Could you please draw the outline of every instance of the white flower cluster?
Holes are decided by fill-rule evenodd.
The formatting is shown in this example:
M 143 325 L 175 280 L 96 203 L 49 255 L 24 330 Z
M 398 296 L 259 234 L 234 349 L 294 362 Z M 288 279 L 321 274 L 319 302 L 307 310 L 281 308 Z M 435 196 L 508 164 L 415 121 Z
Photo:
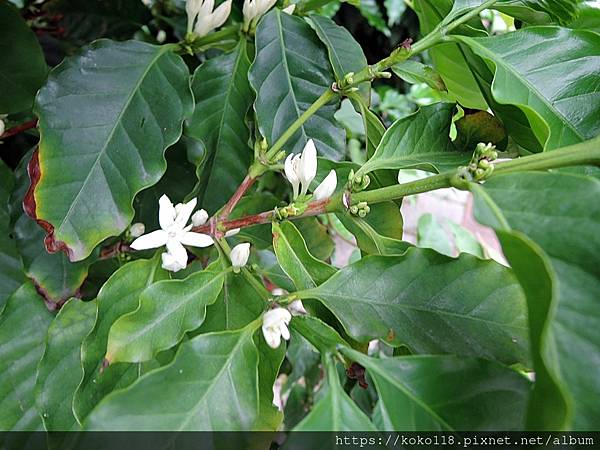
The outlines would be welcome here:
M 300 195 L 306 195 L 310 184 L 315 177 L 317 172 L 317 153 L 315 145 L 312 139 L 309 139 L 304 148 L 301 154 L 291 154 L 286 158 L 284 166 L 285 176 L 292 186 L 293 192 L 293 198 L 295 199 Z M 313 200 L 323 200 L 330 197 L 336 189 L 337 183 L 337 176 L 335 171 L 331 170 L 324 180 L 317 186 L 313 193 Z
M 199 37 L 205 36 L 213 30 L 224 24 L 231 12 L 232 0 L 227 0 L 214 9 L 214 0 L 187 0 L 186 4 L 187 22 L 187 32 L 192 33 Z

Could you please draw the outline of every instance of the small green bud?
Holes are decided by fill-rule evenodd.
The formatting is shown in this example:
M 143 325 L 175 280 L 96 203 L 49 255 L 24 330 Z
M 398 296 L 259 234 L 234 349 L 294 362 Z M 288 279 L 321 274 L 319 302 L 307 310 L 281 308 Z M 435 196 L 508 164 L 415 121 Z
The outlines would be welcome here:
M 484 179 L 485 175 L 485 170 L 479 168 L 475 170 L 474 177 L 476 181 L 480 181 Z
M 487 159 L 483 159 L 479 161 L 478 166 L 479 168 L 484 169 L 484 170 L 489 168 L 491 165 L 491 164 Z
M 350 208 L 350 213 L 354 215 L 356 215 L 358 212 L 359 211 L 358 206 L 354 205 L 353 204 Z
M 362 218 L 363 218 L 367 215 L 367 211 L 364 209 L 362 209 L 358 211 L 358 216 Z

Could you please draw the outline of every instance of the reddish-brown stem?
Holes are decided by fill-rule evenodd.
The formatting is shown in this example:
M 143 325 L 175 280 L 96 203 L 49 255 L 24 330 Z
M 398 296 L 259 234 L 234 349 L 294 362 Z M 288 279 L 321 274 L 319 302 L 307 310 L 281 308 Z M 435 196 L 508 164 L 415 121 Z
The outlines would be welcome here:
M 246 176 L 235 192 L 229 200 L 225 205 L 219 215 L 219 219 L 222 221 L 226 220 L 244 194 L 249 190 L 256 180 L 257 179 L 246 174 Z
M 250 227 L 255 225 L 264 224 L 272 222 L 275 217 L 275 211 L 271 210 L 257 214 L 247 216 L 237 219 L 221 221 L 219 225 L 219 231 L 222 233 L 233 229 Z M 319 201 L 310 203 L 302 215 L 288 217 L 289 220 L 294 220 L 306 217 L 318 215 L 327 212 L 327 206 L 329 202 L 329 199 Z M 190 231 L 207 234 L 211 234 L 211 225 L 210 222 L 201 226 L 195 227 Z
M 5 133 L 0 136 L 0 139 L 4 139 L 20 133 L 25 131 L 36 127 L 39 120 L 35 119 L 34 119 L 11 128 L 5 131 Z

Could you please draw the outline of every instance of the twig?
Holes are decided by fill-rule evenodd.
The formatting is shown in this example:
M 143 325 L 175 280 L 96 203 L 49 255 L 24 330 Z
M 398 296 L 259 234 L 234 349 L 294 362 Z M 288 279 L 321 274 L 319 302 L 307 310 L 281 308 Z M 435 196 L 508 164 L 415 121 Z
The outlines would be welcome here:
M 15 135 L 33 128 L 37 127 L 38 120 L 34 119 L 11 128 L 5 131 L 5 133 L 0 136 L 0 139 L 4 139 Z

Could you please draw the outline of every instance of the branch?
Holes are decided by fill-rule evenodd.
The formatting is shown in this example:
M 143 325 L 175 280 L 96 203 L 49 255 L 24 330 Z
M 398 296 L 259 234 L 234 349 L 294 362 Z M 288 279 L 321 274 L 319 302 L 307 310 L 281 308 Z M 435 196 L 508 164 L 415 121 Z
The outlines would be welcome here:
M 5 131 L 5 133 L 0 136 L 0 139 L 4 139 L 15 135 L 33 128 L 37 127 L 38 120 L 34 119 L 11 128 Z
M 225 205 L 219 215 L 219 220 L 226 220 L 235 207 L 239 201 L 251 187 L 253 185 L 257 178 L 246 175 L 246 176 L 235 192 Z

